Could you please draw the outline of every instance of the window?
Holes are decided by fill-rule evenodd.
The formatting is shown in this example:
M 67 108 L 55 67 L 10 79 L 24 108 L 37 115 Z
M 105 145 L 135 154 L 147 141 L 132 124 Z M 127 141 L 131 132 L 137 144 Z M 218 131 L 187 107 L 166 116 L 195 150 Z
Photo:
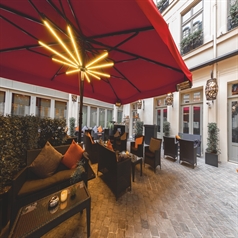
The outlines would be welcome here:
M 236 27 L 238 27 L 238 0 L 230 0 L 226 1 L 228 2 L 228 15 L 227 13 L 228 17 L 228 30 L 230 30 Z
M 189 9 L 182 17 L 182 26 L 181 47 L 181 54 L 183 54 L 187 53 L 193 49 L 194 49 L 203 44 L 203 31 L 202 33 L 203 25 L 202 27 L 203 21 L 202 23 L 203 14 L 202 1 L 200 1 L 194 6 Z
M 83 126 L 87 126 L 87 106 L 83 105 L 82 110 L 83 113 L 82 118 L 82 124 Z
M 17 115 L 22 116 L 29 115 L 30 113 L 30 96 L 22 95 L 13 93 L 12 96 L 12 115 Z
M 107 123 L 113 120 L 112 114 L 113 115 L 112 113 L 114 112 L 111 110 L 107 110 Z
M 97 108 L 95 107 L 91 107 L 90 114 L 90 127 L 94 127 L 96 125 L 97 127 Z
M 65 102 L 59 101 L 55 101 L 55 118 L 61 119 L 63 118 L 67 118 L 67 103 Z
M 36 111 L 35 113 L 37 117 L 43 118 L 50 117 L 50 112 L 51 100 L 47 99 L 39 98 L 37 96 L 36 101 Z
M 158 138 L 162 138 L 163 136 L 163 124 L 166 120 L 167 122 L 167 107 L 165 97 L 163 97 L 155 99 L 155 111 L 156 119 L 156 123 L 158 127 L 158 135 L 157 133 Z
M 101 125 L 101 127 L 105 127 L 105 109 L 101 108 L 99 108 L 99 125 Z
M 123 111 L 122 110 L 118 110 L 117 113 L 117 122 L 120 123 L 123 121 Z
M 5 102 L 5 92 L 1 91 L 0 92 L 0 115 L 3 115 L 4 114 Z

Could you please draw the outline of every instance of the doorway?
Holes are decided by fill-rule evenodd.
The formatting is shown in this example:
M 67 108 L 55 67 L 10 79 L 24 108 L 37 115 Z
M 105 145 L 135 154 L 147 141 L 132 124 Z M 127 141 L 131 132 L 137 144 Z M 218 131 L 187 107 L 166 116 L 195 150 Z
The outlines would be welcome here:
M 158 108 L 160 109 L 156 109 L 157 121 L 158 130 L 157 133 L 157 138 L 163 139 L 163 124 L 166 120 L 167 122 L 167 108 Z
M 229 99 L 228 102 L 228 159 L 231 163 L 232 162 L 238 163 L 238 97 L 234 97 L 236 98 Z

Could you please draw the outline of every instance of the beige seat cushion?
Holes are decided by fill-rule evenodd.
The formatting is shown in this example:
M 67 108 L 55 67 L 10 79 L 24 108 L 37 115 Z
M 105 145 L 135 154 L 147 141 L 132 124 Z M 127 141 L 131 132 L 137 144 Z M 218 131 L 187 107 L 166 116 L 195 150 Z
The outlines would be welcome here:
M 71 178 L 71 176 L 75 170 L 62 170 L 64 171 L 60 171 L 50 177 L 42 179 L 30 180 L 26 181 L 23 185 L 18 194 L 18 196 L 22 196 L 23 195 L 32 193 L 46 188 L 58 183 L 62 182 Z
M 151 152 L 156 153 L 154 152 L 160 148 L 161 141 L 153 138 L 151 138 L 150 142 L 149 149 Z

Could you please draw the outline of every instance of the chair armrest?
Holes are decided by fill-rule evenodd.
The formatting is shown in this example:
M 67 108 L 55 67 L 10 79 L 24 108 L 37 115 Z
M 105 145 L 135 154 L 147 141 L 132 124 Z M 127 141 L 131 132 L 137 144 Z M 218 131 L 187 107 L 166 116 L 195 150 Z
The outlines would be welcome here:
M 14 178 L 12 182 L 12 192 L 13 200 L 15 200 L 17 196 L 18 193 L 27 179 L 28 169 L 30 168 L 26 167 L 20 171 Z

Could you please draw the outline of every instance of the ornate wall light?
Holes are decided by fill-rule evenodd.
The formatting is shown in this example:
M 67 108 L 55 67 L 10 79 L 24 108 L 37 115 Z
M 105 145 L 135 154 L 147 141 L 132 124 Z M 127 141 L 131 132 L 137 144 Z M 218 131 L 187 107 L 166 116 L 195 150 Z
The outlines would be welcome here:
M 211 79 L 207 80 L 206 85 L 205 91 L 206 99 L 209 100 L 216 100 L 217 95 L 218 91 L 218 87 L 217 80 L 216 78 L 213 78 L 213 70 L 211 73 Z
M 165 101 L 167 106 L 171 106 L 172 105 L 173 107 L 173 93 L 168 93 L 165 99 Z
M 72 101 L 75 102 L 77 101 L 77 95 L 72 95 Z
M 139 109 L 143 109 L 144 110 L 144 100 L 138 100 L 137 105 L 138 110 Z M 143 105 L 143 108 L 142 107 Z

